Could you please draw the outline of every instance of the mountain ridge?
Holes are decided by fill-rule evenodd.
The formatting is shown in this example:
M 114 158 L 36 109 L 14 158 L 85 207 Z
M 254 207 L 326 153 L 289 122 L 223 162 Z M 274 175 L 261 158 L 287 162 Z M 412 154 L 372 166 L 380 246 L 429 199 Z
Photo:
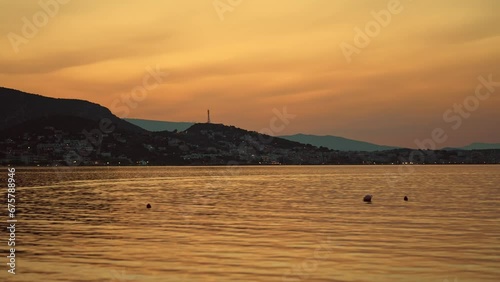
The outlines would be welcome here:
M 500 149 L 500 143 L 492 143 L 478 142 L 474 142 L 470 144 L 463 147 L 460 147 L 460 149 L 467 150 L 481 150 L 496 149 Z
M 306 144 L 310 144 L 319 147 L 325 147 L 333 150 L 346 151 L 365 151 L 369 152 L 384 151 L 396 149 L 405 149 L 405 147 L 385 145 L 381 145 L 369 142 L 331 135 L 318 135 L 302 133 L 288 135 L 276 136 L 277 137 Z M 171 131 L 182 131 L 195 124 L 190 122 L 162 121 L 133 118 L 124 119 L 131 123 L 153 132 L 166 130 Z M 477 150 L 500 149 L 500 143 L 493 143 L 475 142 L 462 147 L 448 147 L 442 148 L 439 150 Z M 306 140 L 315 138 L 317 140 Z
M 165 121 L 151 120 L 147 119 L 129 118 L 124 118 L 124 120 L 142 128 L 149 131 L 156 132 L 168 130 L 168 131 L 172 131 L 176 130 L 179 131 L 183 131 L 187 129 L 191 126 L 195 124 L 194 122 L 181 122 Z
M 312 145 L 319 147 L 325 147 L 333 150 L 346 151 L 365 151 L 369 152 L 391 150 L 396 149 L 400 149 L 400 147 L 381 145 L 341 137 L 329 135 L 315 135 L 299 133 L 299 134 L 280 136 L 279 137 L 289 140 Z
M 348 151 L 377 151 L 397 149 L 401 147 L 380 145 L 367 142 L 329 135 L 322 135 L 322 136 L 299 133 L 299 134 L 279 136 L 275 136 L 277 137 L 304 144 L 308 144 L 319 147 L 325 147 L 333 150 Z M 183 122 L 161 121 L 156 120 L 138 119 L 136 118 L 132 119 L 128 118 L 127 121 L 150 131 L 161 131 L 165 130 L 174 131 L 174 130 L 181 131 L 185 130 L 190 126 L 194 125 L 196 123 Z M 333 140 L 325 141 L 319 140 L 324 138 Z M 317 140 L 306 140 L 316 138 Z

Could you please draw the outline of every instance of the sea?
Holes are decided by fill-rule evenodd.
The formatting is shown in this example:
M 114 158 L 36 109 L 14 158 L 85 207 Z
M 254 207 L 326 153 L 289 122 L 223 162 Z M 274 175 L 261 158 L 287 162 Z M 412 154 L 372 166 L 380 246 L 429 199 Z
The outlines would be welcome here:
M 15 215 L 9 218 L 7 188 L 1 193 L 3 200 L 0 222 L 1 265 L 0 281 L 290 281 L 428 281 L 437 282 L 500 281 L 500 165 L 409 165 L 333 166 L 275 166 L 147 167 L 17 167 L 15 173 Z M 8 240 L 13 236 L 7 220 L 15 220 L 15 274 L 10 273 Z M 8 171 L 5 166 L 1 181 L 7 186 Z M 372 203 L 362 202 L 366 194 L 372 195 Z

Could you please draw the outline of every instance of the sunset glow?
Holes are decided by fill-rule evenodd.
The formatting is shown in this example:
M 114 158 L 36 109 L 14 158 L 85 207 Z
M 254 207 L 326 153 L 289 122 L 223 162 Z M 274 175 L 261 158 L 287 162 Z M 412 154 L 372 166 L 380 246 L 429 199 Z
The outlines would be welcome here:
M 277 135 L 300 133 L 339 136 L 387 145 L 417 147 L 415 141 L 433 137 L 433 130 L 440 127 L 447 138 L 437 147 L 462 146 L 474 142 L 500 143 L 500 132 L 497 125 L 500 118 L 500 2 L 495 0 L 471 1 L 413 1 L 409 0 L 353 1 L 328 0 L 266 1 L 262 0 L 242 1 L 153 1 L 44 0 L 40 1 L 0 1 L 0 85 L 50 97 L 83 99 L 103 105 L 121 117 L 171 121 L 205 122 L 207 108 L 211 110 L 212 121 L 257 131 L 267 127 L 275 114 L 272 109 L 285 109 L 296 117 Z M 142 86 L 147 91 L 137 100 L 131 94 Z M 155 80 L 154 71 L 160 71 L 163 76 Z M 144 87 L 144 79 L 149 76 L 149 87 Z M 120 111 L 119 107 L 125 105 L 128 111 Z

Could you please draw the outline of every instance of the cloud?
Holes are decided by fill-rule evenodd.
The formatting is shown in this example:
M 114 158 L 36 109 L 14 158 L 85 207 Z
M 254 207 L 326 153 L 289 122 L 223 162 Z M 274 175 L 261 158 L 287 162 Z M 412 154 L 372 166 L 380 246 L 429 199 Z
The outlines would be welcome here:
M 167 82 L 154 89 L 131 115 L 138 118 L 189 121 L 204 120 L 206 108 L 211 107 L 215 120 L 255 130 L 268 126 L 273 108 L 286 105 L 299 117 L 287 128 L 288 134 L 296 132 L 339 135 L 393 145 L 410 145 L 413 139 L 442 124 L 441 114 L 451 105 L 460 102 L 473 91 L 479 75 L 491 74 L 500 78 L 500 19 L 497 14 L 500 2 L 493 0 L 471 1 L 400 1 L 405 9 L 391 21 L 349 65 L 338 46 L 342 42 L 352 42 L 356 27 L 362 28 L 373 19 L 372 13 L 387 8 L 387 0 L 367 1 L 328 0 L 306 1 L 245 1 L 228 14 L 222 22 L 210 2 L 188 1 L 83 1 L 73 0 L 15 56 L 5 36 L 0 41 L 0 84 L 6 86 L 50 96 L 86 99 L 108 106 L 113 99 L 131 91 L 140 81 L 146 67 L 158 65 L 170 73 Z M 21 17 L 32 15 L 39 8 L 37 2 L 0 2 L 0 34 L 21 30 Z M 492 129 L 492 120 L 500 118 L 494 109 L 500 107 L 498 98 L 492 96 L 468 122 Z M 465 125 L 460 133 L 454 134 L 449 144 L 463 143 L 477 137 L 500 142 L 500 133 L 486 133 Z

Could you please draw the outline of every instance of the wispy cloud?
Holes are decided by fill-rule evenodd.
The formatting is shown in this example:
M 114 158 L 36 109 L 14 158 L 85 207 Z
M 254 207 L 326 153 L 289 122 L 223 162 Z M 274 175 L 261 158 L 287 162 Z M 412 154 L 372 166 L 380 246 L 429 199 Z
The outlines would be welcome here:
M 500 19 L 497 14 L 500 4 L 494 0 L 466 1 L 404 1 L 404 15 L 393 17 L 390 23 L 351 63 L 347 63 L 338 46 L 343 41 L 352 41 L 354 27 L 363 25 L 372 18 L 371 11 L 379 11 L 387 6 L 388 0 L 365 1 L 329 0 L 307 1 L 244 1 L 221 21 L 211 2 L 187 1 L 91 1 L 71 0 L 19 54 L 12 53 L 6 34 L 22 29 L 22 17 L 30 16 L 39 8 L 36 2 L 0 2 L 0 71 L 0 84 L 6 86 L 57 97 L 72 97 L 89 100 L 105 105 L 135 85 L 145 65 L 160 65 L 170 73 L 169 82 L 152 90 L 133 116 L 152 119 L 197 121 L 198 117 L 202 120 L 207 107 L 213 108 L 214 119 L 258 131 L 268 122 L 258 114 L 262 108 L 280 107 L 284 102 L 300 116 L 283 134 L 300 132 L 339 135 L 393 145 L 411 145 L 413 139 L 439 125 L 442 111 L 468 94 L 475 85 L 474 78 L 483 74 L 500 74 Z M 500 135 L 491 120 L 499 120 L 499 98 L 494 96 L 453 136 L 449 136 L 449 146 L 478 141 L 500 142 Z

